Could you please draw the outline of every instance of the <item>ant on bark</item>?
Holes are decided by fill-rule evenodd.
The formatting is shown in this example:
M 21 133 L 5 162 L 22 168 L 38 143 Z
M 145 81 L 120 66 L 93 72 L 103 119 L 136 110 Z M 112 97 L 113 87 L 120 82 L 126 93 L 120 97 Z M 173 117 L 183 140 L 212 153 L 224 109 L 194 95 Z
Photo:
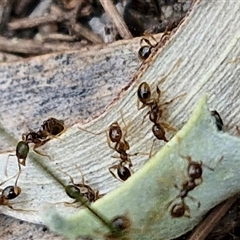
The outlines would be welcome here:
M 124 129 L 124 133 L 120 126 L 118 122 L 114 122 L 109 126 L 108 130 L 105 130 L 99 133 L 94 133 L 89 131 L 85 129 L 79 128 L 80 129 L 95 135 L 99 135 L 103 133 L 104 132 L 106 133 L 108 146 L 119 154 L 120 162 L 117 164 L 110 167 L 109 166 L 109 171 L 113 176 L 113 177 L 118 179 L 122 181 L 126 181 L 132 174 L 133 172 L 131 168 L 132 167 L 132 163 L 130 157 L 131 156 L 135 156 L 139 153 L 131 154 L 127 153 L 127 152 L 130 148 L 129 144 L 126 140 L 127 130 L 128 126 L 126 124 L 124 120 L 122 110 L 121 113 L 122 121 L 125 125 Z M 117 177 L 115 173 L 115 171 L 116 169 Z
M 149 58 L 149 57 L 151 54 L 153 49 L 159 44 L 155 38 L 151 35 L 150 34 L 150 38 L 156 43 L 154 44 L 152 44 L 149 39 L 145 38 L 145 37 L 140 40 L 140 44 L 141 46 L 138 52 L 138 56 L 140 59 L 140 60 L 144 61 Z M 165 31 L 163 35 L 160 40 L 160 43 L 163 44 L 169 39 L 170 33 L 171 32 Z M 145 42 L 145 44 L 142 43 Z
M 161 91 L 158 86 L 158 85 L 163 83 L 179 64 L 180 60 L 173 66 L 173 67 L 169 73 L 160 80 L 156 88 L 157 96 L 156 98 L 152 97 L 152 95 L 150 87 L 147 82 L 143 82 L 139 85 L 137 93 L 138 99 L 137 105 L 138 109 L 139 110 L 145 107 L 146 106 L 148 106 L 149 110 L 145 116 L 144 117 L 143 121 L 148 114 L 149 116 L 150 121 L 154 123 L 153 128 L 152 126 L 152 131 L 156 138 L 163 141 L 168 142 L 168 141 L 165 136 L 166 132 L 165 133 L 165 129 L 176 132 L 178 130 L 171 126 L 167 123 L 161 120 L 163 113 L 164 108 L 163 107 L 170 104 L 176 99 L 181 97 L 185 95 L 186 94 L 182 94 L 178 96 L 177 96 L 169 101 L 168 102 L 160 103 Z M 143 106 L 139 106 L 139 102 L 141 102 Z

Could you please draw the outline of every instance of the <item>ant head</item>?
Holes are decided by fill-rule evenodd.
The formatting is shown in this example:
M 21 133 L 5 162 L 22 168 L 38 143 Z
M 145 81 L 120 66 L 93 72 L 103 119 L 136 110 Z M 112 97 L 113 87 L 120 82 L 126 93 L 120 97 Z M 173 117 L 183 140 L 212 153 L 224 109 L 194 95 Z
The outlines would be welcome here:
M 139 85 L 138 90 L 137 92 L 139 101 L 140 101 L 144 104 L 147 104 L 151 98 L 151 91 L 149 86 L 148 83 L 144 82 L 143 82 Z
M 187 210 L 187 206 L 182 202 L 180 203 L 174 204 L 171 209 L 171 215 L 173 218 L 177 218 L 181 217 L 185 215 L 185 211 Z
M 3 188 L 2 195 L 5 199 L 10 199 L 8 200 L 16 198 L 19 194 L 20 196 L 21 190 L 21 188 L 17 186 L 7 186 L 4 190 Z
M 111 124 L 109 130 L 109 137 L 112 142 L 120 142 L 120 141 L 122 137 L 122 131 L 118 123 L 116 122 L 115 122 Z
M 188 166 L 188 174 L 190 178 L 194 179 L 198 179 L 202 177 L 202 164 L 192 161 L 191 161 Z
M 152 46 L 149 46 L 145 45 L 147 46 L 143 46 L 139 49 L 138 53 L 138 57 L 143 61 L 147 59 L 150 55 L 151 54 Z
M 125 167 L 126 166 L 119 165 L 117 169 L 117 173 L 119 178 L 123 181 L 125 181 L 131 176 L 131 172 L 129 168 Z
M 16 155 L 19 161 L 20 159 L 24 160 L 19 163 L 25 166 L 25 161 L 29 152 L 29 146 L 27 142 L 21 141 L 17 144 L 16 151 Z
M 168 142 L 168 141 L 165 136 L 165 131 L 163 127 L 162 128 L 161 124 L 155 123 L 152 128 L 152 130 L 154 134 L 157 139 L 162 140 L 166 142 Z
M 129 218 L 125 216 L 119 216 L 115 217 L 112 221 L 113 226 L 117 229 L 122 231 L 123 230 L 124 230 L 130 227 L 131 224 Z
M 75 199 L 79 198 L 81 194 L 80 190 L 77 186 L 73 185 L 68 185 L 65 187 L 65 191 L 69 197 Z

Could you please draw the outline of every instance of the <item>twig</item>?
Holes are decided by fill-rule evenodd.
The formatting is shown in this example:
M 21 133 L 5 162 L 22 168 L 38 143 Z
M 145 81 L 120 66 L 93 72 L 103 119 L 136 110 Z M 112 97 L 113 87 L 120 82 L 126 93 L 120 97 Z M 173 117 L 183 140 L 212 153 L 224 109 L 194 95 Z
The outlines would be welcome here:
M 23 58 L 12 54 L 9 54 L 0 52 L 0 63 L 4 62 L 8 62 L 15 61 L 22 59 Z
M 51 9 L 51 14 L 49 14 L 45 16 L 37 17 L 32 19 L 26 18 L 13 22 L 9 23 L 8 26 L 11 30 L 15 30 L 25 28 L 37 27 L 37 26 L 55 22 L 62 22 L 62 21 L 71 19 L 71 12 L 67 13 L 64 13 L 61 9 L 56 6 L 52 6 Z M 78 23 L 73 26 L 73 32 L 77 34 L 78 36 L 80 35 L 88 40 L 93 43 L 102 43 L 102 39 L 91 31 L 79 23 Z
M 207 236 L 209 234 L 219 221 L 226 213 L 232 205 L 236 200 L 238 196 L 239 195 L 235 195 L 227 200 L 216 207 L 214 209 L 204 220 L 203 222 L 199 224 L 194 232 L 188 239 L 189 240 L 204 240 Z
M 8 26 L 10 30 L 15 30 L 29 28 L 36 27 L 40 25 L 56 22 L 60 22 L 63 21 L 63 16 L 59 15 L 47 14 L 49 15 L 33 18 L 31 19 L 27 17 L 28 18 L 25 18 L 19 19 L 15 21 L 9 23 Z
M 133 38 L 132 34 L 131 33 L 128 29 L 128 28 L 123 19 L 112 2 L 113 1 L 100 0 L 99 1 L 106 12 L 112 21 L 115 25 L 118 30 L 118 31 L 120 35 L 123 39 L 129 39 Z
M 58 42 L 50 43 L 43 43 L 39 41 L 33 40 L 29 40 L 23 39 L 25 40 L 19 39 L 15 39 L 9 40 L 8 38 L 0 37 L 0 51 L 8 52 L 13 53 L 29 54 L 31 55 L 44 54 L 54 52 L 69 50 L 76 50 L 83 46 L 80 42 L 74 43 L 56 43 Z
M 75 40 L 75 37 L 74 36 L 70 36 L 65 34 L 57 33 L 52 33 L 42 36 L 42 40 L 45 41 L 65 41 L 70 42 Z

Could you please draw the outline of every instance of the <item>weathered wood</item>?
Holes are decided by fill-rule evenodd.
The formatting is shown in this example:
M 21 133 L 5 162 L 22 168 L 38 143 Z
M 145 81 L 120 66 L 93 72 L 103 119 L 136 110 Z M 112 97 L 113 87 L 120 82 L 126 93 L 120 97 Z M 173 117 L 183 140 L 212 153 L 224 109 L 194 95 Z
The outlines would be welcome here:
M 168 106 L 167 119 L 172 125 L 180 128 L 187 118 L 198 98 L 204 93 L 208 93 L 210 97 L 209 101 L 212 108 L 218 110 L 232 133 L 238 123 L 238 116 L 240 101 L 238 97 L 240 92 L 239 74 L 240 68 L 239 60 L 240 52 L 240 24 L 239 5 L 233 2 L 200 1 L 195 7 L 192 13 L 166 47 L 154 56 L 148 67 L 144 64 L 144 69 L 137 73 L 134 83 L 126 90 L 122 91 L 119 101 L 114 102 L 109 110 L 99 118 L 86 125 L 87 129 L 98 132 L 107 128 L 112 121 L 121 121 L 120 108 L 124 113 L 124 118 L 127 123 L 131 123 L 127 139 L 131 146 L 131 152 L 143 151 L 148 152 L 152 143 L 153 138 L 148 119 L 141 125 L 144 111 L 138 111 L 136 107 L 136 91 L 140 82 L 147 81 L 154 90 L 157 83 L 172 67 L 181 58 L 181 63 L 168 78 L 168 79 L 160 88 L 164 90 L 163 98 L 168 100 L 181 93 L 187 93 L 186 97 L 176 100 L 172 105 Z M 64 71 L 60 71 L 59 75 L 50 73 L 57 65 L 55 61 L 49 62 L 45 57 L 35 62 L 32 68 L 22 68 L 22 64 L 16 63 L 19 73 L 7 64 L 1 66 L 2 79 L 10 80 L 17 77 L 26 86 L 31 86 L 26 83 L 33 77 L 26 79 L 26 75 L 35 76 L 56 94 L 50 96 L 46 93 L 44 99 L 40 98 L 41 104 L 35 97 L 38 92 L 36 87 L 30 91 L 34 93 L 29 100 L 23 94 L 24 104 L 22 108 L 16 107 L 20 98 L 14 98 L 22 94 L 17 88 L 10 87 L 11 92 L 6 95 L 7 82 L 1 84 L 1 96 L 7 97 L 9 104 L 4 106 L 6 116 L 1 117 L 1 122 L 12 135 L 19 137 L 23 129 L 24 124 L 29 125 L 25 113 L 29 112 L 35 123 L 30 123 L 31 127 L 36 127 L 45 119 L 50 116 L 68 119 L 69 107 L 77 108 L 76 114 L 68 122 L 73 123 L 79 120 L 78 116 L 82 113 L 75 101 L 79 103 L 78 96 L 73 99 L 67 107 L 60 107 L 56 114 L 52 107 L 58 107 L 57 103 L 46 102 L 47 97 L 51 100 L 59 92 L 59 99 L 64 97 L 67 87 L 63 82 L 57 89 L 47 85 L 47 80 L 53 78 L 54 82 L 65 72 L 64 79 L 79 79 L 78 75 L 74 74 L 80 63 L 71 67 L 71 73 L 68 72 L 69 65 L 65 55 L 58 55 Z M 95 137 L 79 130 L 74 126 L 62 136 L 63 140 L 52 140 L 43 150 L 54 156 L 54 162 L 50 162 L 46 159 L 41 159 L 53 168 L 57 165 L 72 175 L 75 179 L 79 179 L 79 174 L 74 167 L 74 163 L 81 165 L 86 178 L 92 186 L 102 193 L 108 192 L 120 184 L 112 178 L 107 169 L 115 160 L 111 159 L 112 151 L 107 147 L 105 135 Z M 50 200 L 54 202 L 64 200 L 64 191 L 57 186 L 53 186 L 54 181 L 36 168 L 30 158 L 18 184 L 22 185 L 28 200 L 33 196 L 37 200 L 40 195 L 42 201 Z M 96 62 L 96 67 L 88 69 L 88 60 L 83 59 L 81 63 L 86 65 L 81 69 L 90 71 L 91 75 L 98 74 L 101 82 L 103 76 L 111 80 L 113 76 L 108 70 L 100 72 L 101 67 L 107 59 L 103 50 L 99 55 L 103 62 Z M 3 207 L 3 213 L 38 222 L 40 218 L 24 213 L 16 213 Z M 135 170 L 139 169 L 146 160 L 146 156 L 139 156 L 132 159 Z M 36 67 L 39 61 L 44 63 L 45 72 L 49 72 L 47 79 L 37 72 L 41 71 Z M 103 84 L 96 83 L 90 90 L 97 86 L 100 97 L 108 95 L 103 88 L 99 89 Z M 37 207 L 39 202 L 35 200 L 23 205 L 29 209 Z M 114 48 L 113 59 L 126 54 Z M 85 105 L 84 109 L 94 108 L 91 113 L 98 111 L 92 102 Z M 15 173 L 16 165 L 11 161 L 9 172 Z M 42 110 L 36 111 L 34 106 L 40 106 L 45 105 Z M 123 85 L 117 89 L 113 87 L 116 96 Z M 35 182 L 29 181 L 28 176 L 34 176 Z M 136 68 L 129 65 L 125 65 L 134 72 Z M 119 71 L 115 69 L 116 76 L 120 75 Z M 51 193 L 47 198 L 43 193 Z M 39 186 L 44 184 L 44 190 Z M 88 87 L 87 81 L 83 86 Z M 86 51 L 84 56 L 89 56 Z M 75 57 L 75 52 L 70 55 Z M 120 65 L 115 63 L 115 67 Z

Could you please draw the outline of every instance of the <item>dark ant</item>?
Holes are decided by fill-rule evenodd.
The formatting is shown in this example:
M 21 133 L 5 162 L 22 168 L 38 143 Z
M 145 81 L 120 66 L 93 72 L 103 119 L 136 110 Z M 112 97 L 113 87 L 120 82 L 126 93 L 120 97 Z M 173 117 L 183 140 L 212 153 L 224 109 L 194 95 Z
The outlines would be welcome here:
M 155 41 L 155 44 L 152 44 L 149 39 L 145 38 L 143 38 L 140 40 L 140 44 L 141 46 L 138 52 L 138 57 L 143 61 L 147 59 L 151 55 L 152 51 L 152 49 L 156 47 L 158 44 L 157 40 L 151 35 L 151 39 Z M 164 43 L 169 37 L 169 32 L 166 30 L 161 38 L 160 43 Z M 143 43 L 144 42 L 147 44 L 143 45 Z
M 15 198 L 20 195 L 21 191 L 21 188 L 19 186 L 13 185 L 15 186 L 8 186 L 1 191 L 0 200 L 0 205 L 4 205 L 9 207 L 9 208 L 13 209 L 12 205 L 9 202 L 9 200 L 11 200 Z
M 72 203 L 70 203 L 71 204 L 75 203 L 79 201 L 79 198 L 85 197 L 89 202 L 94 202 L 103 196 L 99 194 L 99 191 L 94 191 L 89 185 L 85 184 L 85 182 L 84 177 L 80 168 L 76 166 L 76 167 L 79 171 L 81 173 L 82 179 L 82 183 L 76 184 L 71 176 L 65 172 L 64 172 L 61 170 L 59 170 L 68 176 L 69 176 L 71 184 L 65 186 L 65 191 L 69 197 L 74 199 L 76 200 Z
M 158 86 L 158 85 L 163 83 L 172 72 L 179 63 L 179 60 L 174 66 L 170 72 L 160 80 L 156 88 L 157 96 L 157 98 L 153 98 L 151 92 L 150 86 L 145 82 L 143 82 L 139 85 L 137 93 L 138 96 L 138 111 L 146 106 L 150 107 L 149 108 L 149 110 L 145 116 L 144 115 L 143 121 L 148 114 L 149 118 L 154 124 L 152 128 L 152 131 L 156 138 L 163 141 L 168 142 L 168 141 L 165 136 L 165 129 L 176 132 L 178 130 L 171 126 L 167 123 L 162 121 L 160 121 L 162 117 L 163 113 L 163 106 L 171 103 L 176 99 L 186 94 L 184 94 L 177 96 L 169 101 L 161 104 L 159 104 L 159 102 L 161 95 L 161 91 Z M 139 103 L 140 102 L 143 104 L 140 108 Z
M 65 128 L 63 120 L 59 120 L 54 118 L 50 118 L 43 122 L 42 126 L 42 130 L 41 128 L 38 133 L 42 136 L 44 136 L 46 137 L 50 135 L 50 136 L 54 136 L 58 135 L 63 132 Z
M 157 42 L 155 38 L 152 35 L 151 37 L 155 42 L 155 44 L 153 44 L 146 38 L 142 38 L 140 41 L 141 48 L 139 49 L 138 53 L 138 57 L 143 61 L 147 59 L 150 55 L 152 51 L 153 48 L 157 46 Z M 147 45 L 142 45 L 143 42 L 147 43 L 145 44 Z
M 20 195 L 21 191 L 21 189 L 18 185 L 17 187 L 17 182 L 20 175 L 20 170 L 18 174 L 14 185 L 12 185 L 8 186 L 3 189 L 0 190 L 1 191 L 0 200 L 0 205 L 4 205 L 9 207 L 9 208 L 13 209 L 12 205 L 9 202 L 9 200 L 15 199 L 16 197 Z M 12 176 L 10 179 L 8 179 L 0 184 L 1 186 L 9 180 L 13 178 Z
M 124 215 L 120 215 L 112 219 L 111 222 L 113 228 L 111 232 L 106 235 L 105 234 L 106 239 L 118 239 L 124 237 L 127 233 L 131 225 L 131 221 L 130 221 L 129 217 L 128 217 Z
M 176 186 L 174 187 L 180 190 L 180 192 L 177 196 L 176 198 L 180 198 L 181 202 L 173 205 L 170 212 L 172 217 L 177 218 L 175 217 L 180 217 L 184 216 L 186 217 L 190 217 L 190 210 L 188 206 L 187 206 L 185 202 L 185 198 L 188 197 L 195 201 L 197 201 L 198 205 L 198 209 L 201 205 L 199 201 L 198 201 L 193 197 L 187 194 L 201 184 L 203 180 L 202 179 L 202 172 L 203 174 L 202 166 L 206 166 L 209 170 L 214 171 L 214 169 L 202 163 L 202 161 L 198 162 L 191 160 L 193 159 L 189 156 L 184 156 L 180 154 L 180 156 L 188 161 L 187 174 L 189 179 L 183 182 L 181 188 L 179 189 L 178 185 L 173 185 Z M 167 204 L 167 208 L 172 204 L 174 200 L 171 201 L 171 202 Z M 219 160 L 219 163 L 223 158 L 222 156 Z
M 223 127 L 224 125 L 219 113 L 215 110 L 213 110 L 212 112 L 211 110 L 211 115 L 215 118 L 215 122 L 218 130 L 221 131 L 223 131 Z

